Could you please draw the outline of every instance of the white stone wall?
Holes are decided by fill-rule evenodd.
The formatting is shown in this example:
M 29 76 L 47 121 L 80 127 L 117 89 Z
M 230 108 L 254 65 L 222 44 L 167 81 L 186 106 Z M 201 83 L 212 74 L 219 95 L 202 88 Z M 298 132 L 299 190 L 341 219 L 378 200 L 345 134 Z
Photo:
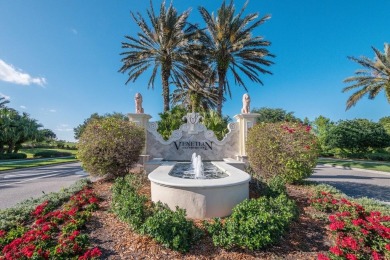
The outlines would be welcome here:
M 230 132 L 220 141 L 216 138 L 213 132 L 205 128 L 205 126 L 197 122 L 194 124 L 187 123 L 182 125 L 179 129 L 173 132 L 169 140 L 165 141 L 157 131 L 157 122 L 150 122 L 147 128 L 147 149 L 146 153 L 152 158 L 163 158 L 164 160 L 187 161 L 191 160 L 191 155 L 195 152 L 201 156 L 203 160 L 223 160 L 223 158 L 235 158 L 239 150 L 239 130 L 238 123 L 230 123 L 228 127 Z

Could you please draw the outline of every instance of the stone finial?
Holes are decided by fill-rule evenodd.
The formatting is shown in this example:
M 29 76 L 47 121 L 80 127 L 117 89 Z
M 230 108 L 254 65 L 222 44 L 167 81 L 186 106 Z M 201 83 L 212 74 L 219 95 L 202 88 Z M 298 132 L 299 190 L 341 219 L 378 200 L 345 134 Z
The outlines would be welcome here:
M 241 110 L 242 115 L 243 114 L 247 114 L 250 113 L 250 98 L 249 94 L 245 93 L 243 96 L 242 100 L 243 104 L 243 106 Z
M 143 114 L 144 113 L 144 109 L 142 107 L 142 101 L 143 103 L 142 95 L 140 93 L 136 93 L 135 96 L 135 113 L 139 114 Z

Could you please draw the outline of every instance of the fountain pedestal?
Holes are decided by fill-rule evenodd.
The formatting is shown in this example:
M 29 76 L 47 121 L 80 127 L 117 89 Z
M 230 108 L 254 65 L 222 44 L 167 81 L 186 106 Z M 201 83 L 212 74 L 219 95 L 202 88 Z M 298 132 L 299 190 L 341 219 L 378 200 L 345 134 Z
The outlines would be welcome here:
M 230 215 L 233 208 L 238 204 L 249 197 L 249 186 L 250 176 L 245 172 L 223 162 L 211 162 L 217 167 L 230 176 L 218 179 L 187 179 L 170 176 L 169 173 L 177 162 L 165 162 L 151 173 L 147 176 L 151 182 L 151 193 L 152 201 L 156 202 L 160 201 L 168 206 L 174 211 L 177 205 L 180 208 L 186 209 L 187 216 L 191 218 L 200 219 L 220 217 L 224 217 Z

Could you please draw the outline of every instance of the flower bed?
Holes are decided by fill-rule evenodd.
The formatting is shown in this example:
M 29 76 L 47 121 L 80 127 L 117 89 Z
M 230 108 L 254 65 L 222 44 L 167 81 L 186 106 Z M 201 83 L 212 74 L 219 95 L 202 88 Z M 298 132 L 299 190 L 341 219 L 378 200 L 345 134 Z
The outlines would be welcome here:
M 54 209 L 48 201 L 46 201 L 36 207 L 31 214 L 31 225 L 20 225 L 7 231 L 0 230 L 0 247 L 1 251 L 0 256 L 1 259 L 27 259 L 31 258 L 38 259 L 67 259 L 71 258 L 86 259 L 92 259 L 100 256 L 101 252 L 97 247 L 93 248 L 89 248 L 88 237 L 84 234 L 80 230 L 91 216 L 91 212 L 98 207 L 98 200 L 91 189 L 87 187 L 73 195 L 68 202 L 63 205 L 61 209 Z
M 384 215 L 377 211 L 369 211 L 359 204 L 350 201 L 344 198 L 337 198 L 327 192 L 319 192 L 311 201 L 312 205 L 319 210 L 334 213 L 329 216 L 329 228 L 333 234 L 335 245 L 331 247 L 328 254 L 319 254 L 317 258 L 323 260 L 330 259 L 348 259 L 352 260 L 363 259 L 390 259 L 390 216 Z

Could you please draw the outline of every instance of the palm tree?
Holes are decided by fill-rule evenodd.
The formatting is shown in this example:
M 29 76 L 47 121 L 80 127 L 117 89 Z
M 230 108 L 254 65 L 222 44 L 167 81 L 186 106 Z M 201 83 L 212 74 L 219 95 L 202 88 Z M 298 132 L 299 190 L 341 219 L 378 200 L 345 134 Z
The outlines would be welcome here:
M 5 104 L 9 103 L 11 101 L 8 100 L 4 97 L 0 97 L 0 108 L 6 107 L 5 106 Z
M 200 40 L 204 48 L 205 53 L 207 56 L 207 61 L 216 73 L 218 78 L 218 97 L 217 112 L 221 115 L 222 111 L 223 97 L 224 91 L 231 94 L 229 84 L 226 78 L 229 71 L 232 73 L 236 84 L 240 85 L 246 90 L 244 82 L 239 74 L 240 71 L 252 81 L 263 84 L 259 77 L 259 73 L 268 74 L 273 74 L 262 67 L 274 64 L 265 57 L 274 57 L 265 47 L 269 46 L 270 42 L 265 40 L 259 36 L 252 37 L 252 31 L 269 19 L 269 14 L 260 19 L 257 19 L 259 14 L 255 13 L 243 16 L 247 3 L 243 7 L 240 12 L 236 15 L 234 5 L 232 0 L 227 6 L 224 0 L 215 17 L 212 13 L 212 15 L 203 7 L 198 8 L 206 24 L 206 29 L 202 34 Z
M 162 82 L 164 105 L 164 112 L 169 110 L 170 93 L 169 86 L 170 81 L 180 86 L 188 82 L 188 74 L 183 72 L 187 63 L 197 63 L 196 59 L 193 58 L 191 49 L 189 48 L 192 38 L 196 36 L 197 31 L 197 27 L 186 22 L 190 12 L 190 9 L 179 15 L 171 3 L 167 9 L 165 6 L 165 1 L 163 1 L 160 7 L 160 14 L 156 15 L 151 2 L 151 8 L 147 11 L 151 26 L 149 26 L 144 18 L 139 13 L 135 14 L 131 13 L 133 18 L 141 30 L 137 38 L 130 36 L 125 36 L 128 42 L 122 42 L 122 48 L 127 50 L 120 54 L 125 57 L 122 59 L 123 65 L 119 71 L 123 73 L 127 72 L 129 77 L 126 84 L 131 81 L 135 81 L 142 73 L 152 67 L 152 72 L 147 86 L 154 88 L 154 83 L 157 73 L 160 72 Z
M 215 86 L 215 82 L 216 76 L 213 72 L 204 61 L 204 55 L 197 55 L 196 59 L 200 62 L 196 65 L 192 64 L 189 64 L 185 71 L 186 74 L 188 70 L 204 71 L 201 73 L 202 77 L 193 76 L 189 77 L 189 81 L 186 85 L 179 87 L 175 89 L 172 95 L 172 104 L 175 105 L 181 104 L 185 108 L 193 112 L 198 112 L 201 110 L 205 111 L 216 108 L 218 103 L 218 90 Z M 192 75 L 189 71 L 187 75 Z
M 352 61 L 356 62 L 366 69 L 356 71 L 354 76 L 348 78 L 343 81 L 347 83 L 352 83 L 352 85 L 344 88 L 341 92 L 346 92 L 355 89 L 359 89 L 351 95 L 347 101 L 346 106 L 346 110 L 350 109 L 353 106 L 364 96 L 368 94 L 368 99 L 374 99 L 382 89 L 384 91 L 388 101 L 390 104 L 390 45 L 385 42 L 384 49 L 384 53 L 381 53 L 380 51 L 373 47 L 372 48 L 375 54 L 375 58 L 372 60 L 364 56 L 359 58 L 351 57 L 347 57 Z

